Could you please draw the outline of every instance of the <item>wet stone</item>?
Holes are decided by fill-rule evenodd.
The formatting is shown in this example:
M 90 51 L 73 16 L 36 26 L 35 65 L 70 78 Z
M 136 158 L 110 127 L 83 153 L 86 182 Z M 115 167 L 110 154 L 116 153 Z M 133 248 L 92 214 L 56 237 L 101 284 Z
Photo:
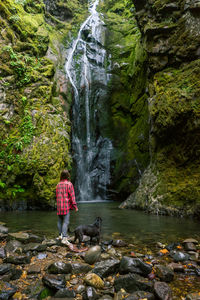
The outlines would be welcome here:
M 53 274 L 66 274 L 71 273 L 72 269 L 72 267 L 70 263 L 65 263 L 61 261 L 59 261 L 54 263 L 50 265 L 49 264 L 48 270 L 47 268 L 48 273 Z
M 5 248 L 1 247 L 3 248 L 0 248 L 0 258 L 4 259 L 6 256 L 6 252 Z
M 9 236 L 9 238 L 18 240 L 19 241 L 24 242 L 24 243 L 29 241 L 29 234 L 25 232 L 18 232 L 14 233 L 10 233 L 8 234 Z
M 126 300 L 139 300 L 143 299 L 150 300 L 154 300 L 155 298 L 153 294 L 149 292 L 141 291 L 136 291 L 126 298 Z
M 31 265 L 28 270 L 27 273 L 28 274 L 37 274 L 41 272 L 41 270 L 40 266 L 35 265 Z
M 44 276 L 43 276 L 42 280 L 44 285 L 50 288 L 57 290 L 64 288 L 65 288 L 66 281 L 64 276 L 63 275 L 59 275 L 48 274 Z
M 186 300 L 199 300 L 200 298 L 200 297 L 199 293 L 190 293 L 192 294 L 188 294 L 186 297 Z
M 92 270 L 92 268 L 89 264 L 76 262 L 72 262 L 71 265 L 72 269 L 72 273 L 74 274 L 87 273 L 91 270 Z
M 47 256 L 47 254 L 45 253 L 40 253 L 37 255 L 37 259 L 41 260 L 46 258 Z
M 184 243 L 184 247 L 186 251 L 196 251 L 196 247 L 194 243 L 188 242 L 186 243 Z
M 14 286 L 7 282 L 0 282 L 0 299 L 5 300 L 9 299 L 10 298 L 16 293 L 17 289 L 18 288 Z
M 7 243 L 5 247 L 6 251 L 9 252 L 18 253 L 22 253 L 22 248 L 23 246 L 21 242 L 17 240 L 12 240 L 8 242 Z
M 135 273 L 146 276 L 147 275 L 152 272 L 152 266 L 148 264 L 143 262 L 141 259 L 124 256 L 121 260 L 120 265 L 120 266 L 119 270 L 120 274 L 126 274 L 130 272 L 131 273 Z
M 84 293 L 83 294 L 83 300 L 92 300 L 99 299 L 99 295 L 93 287 L 87 287 Z
M 112 245 L 115 247 L 126 247 L 127 245 L 128 244 L 124 241 L 119 239 L 114 241 L 113 241 Z
M 113 259 L 109 259 L 95 264 L 95 266 L 92 271 L 94 273 L 101 277 L 106 277 L 112 274 L 117 273 L 119 268 L 120 262 L 119 260 Z
M 102 289 L 104 287 L 104 283 L 102 279 L 96 274 L 92 273 L 90 273 L 85 276 L 84 281 L 86 284 L 95 288 Z
M 163 282 L 155 282 L 154 286 L 154 290 L 155 294 L 158 298 L 158 299 L 163 300 L 165 299 L 172 300 L 172 293 L 171 289 L 167 283 Z
M 5 234 L 9 233 L 8 232 L 8 228 L 2 225 L 0 225 L 0 233 Z
M 11 255 L 3 260 L 5 261 L 3 262 L 15 264 L 17 265 L 20 264 L 29 264 L 31 259 L 29 256 L 19 255 Z
M 75 298 L 76 294 L 74 291 L 74 290 L 66 288 L 61 288 L 63 289 L 59 289 L 54 296 L 56 298 Z
M 123 275 L 116 278 L 114 282 L 114 286 L 116 291 L 120 291 L 120 289 L 124 289 L 126 291 L 130 293 L 140 290 L 152 292 L 153 288 L 153 283 L 147 279 L 137 274 L 126 274 L 128 275 Z
M 100 259 L 101 251 L 101 247 L 99 246 L 93 246 L 95 247 L 91 247 L 85 254 L 84 258 L 85 262 L 89 264 L 93 264 L 98 261 L 99 257 Z
M 159 277 L 161 281 L 170 282 L 172 281 L 174 277 L 174 273 L 172 269 L 169 267 L 162 265 L 156 265 L 155 267 L 154 265 L 155 271 L 155 275 Z
M 36 251 L 40 252 L 41 251 L 45 251 L 47 247 L 45 244 L 31 243 L 27 244 L 23 247 L 23 252 L 25 252 L 25 253 L 29 251 Z
M 85 286 L 81 284 L 79 284 L 76 288 L 76 293 L 79 294 L 83 293 L 85 290 Z
M 187 253 L 183 253 L 183 252 L 178 251 L 176 252 L 170 252 L 170 256 L 174 259 L 175 262 L 179 262 L 188 260 L 189 259 L 189 255 Z
M 12 269 L 12 265 L 10 264 L 1 264 L 0 267 L 0 275 L 2 275 L 11 271 Z
M 170 263 L 168 266 L 176 272 L 184 272 L 184 268 L 182 264 L 176 263 Z

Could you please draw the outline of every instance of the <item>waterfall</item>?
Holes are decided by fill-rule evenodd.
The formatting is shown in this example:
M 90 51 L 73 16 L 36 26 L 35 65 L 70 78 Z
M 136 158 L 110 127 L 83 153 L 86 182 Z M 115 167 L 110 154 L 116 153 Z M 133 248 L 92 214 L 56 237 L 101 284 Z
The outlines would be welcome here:
M 107 200 L 107 195 L 106 191 L 110 181 L 110 160 L 112 148 L 112 144 L 110 140 L 102 136 L 102 127 L 100 118 L 105 109 L 105 102 L 107 90 L 107 86 L 110 76 L 108 73 L 109 59 L 104 48 L 105 31 L 105 27 L 100 15 L 97 11 L 97 7 L 99 0 L 94 1 L 89 1 L 89 16 L 81 26 L 76 39 L 73 41 L 72 46 L 69 50 L 65 67 L 67 77 L 70 82 L 73 89 L 74 100 L 72 110 L 72 143 L 73 157 L 76 167 L 75 185 L 76 197 L 78 201 Z

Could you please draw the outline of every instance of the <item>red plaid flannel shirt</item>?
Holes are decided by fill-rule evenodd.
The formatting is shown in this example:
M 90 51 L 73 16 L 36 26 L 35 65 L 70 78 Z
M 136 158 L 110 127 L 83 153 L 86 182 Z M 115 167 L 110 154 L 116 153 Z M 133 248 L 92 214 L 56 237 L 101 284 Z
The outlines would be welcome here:
M 77 208 L 77 205 L 75 200 L 75 196 L 73 184 L 70 181 L 66 180 L 61 180 L 58 184 L 56 188 L 57 209 L 57 215 L 65 215 L 69 213 L 69 210 L 72 210 Z

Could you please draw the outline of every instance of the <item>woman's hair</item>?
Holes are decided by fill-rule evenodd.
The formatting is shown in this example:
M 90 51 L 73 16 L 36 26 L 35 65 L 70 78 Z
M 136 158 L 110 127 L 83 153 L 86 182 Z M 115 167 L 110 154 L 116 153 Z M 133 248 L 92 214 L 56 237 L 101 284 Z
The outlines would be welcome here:
M 69 180 L 70 178 L 70 174 L 68 170 L 63 170 L 61 173 L 60 180 L 64 180 L 65 179 Z

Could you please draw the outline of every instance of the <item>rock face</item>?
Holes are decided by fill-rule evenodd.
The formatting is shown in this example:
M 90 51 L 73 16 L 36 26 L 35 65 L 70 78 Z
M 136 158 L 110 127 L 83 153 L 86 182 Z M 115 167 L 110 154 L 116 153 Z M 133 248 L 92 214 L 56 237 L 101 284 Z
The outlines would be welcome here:
M 147 94 L 145 93 L 146 77 L 146 63 L 147 57 L 140 41 L 141 37 L 134 14 L 134 7 L 132 1 L 127 1 L 117 0 L 113 1 L 105 0 L 101 7 L 104 14 L 104 21 L 107 27 L 106 40 L 106 49 L 110 56 L 111 63 L 108 67 L 111 74 L 111 81 L 109 84 L 110 94 L 108 99 L 110 112 L 109 127 L 106 131 L 106 133 L 112 141 L 115 150 L 113 158 L 113 163 L 111 167 L 112 177 L 111 189 L 115 191 L 114 200 L 117 197 L 121 199 L 128 195 L 135 190 L 142 174 L 149 162 L 149 150 L 148 143 L 149 130 L 148 111 Z
M 66 55 L 62 40 L 68 33 L 75 18 L 77 24 L 85 18 L 86 8 L 84 2 L 76 0 L 67 4 L 63 1 L 19 1 L 7 0 L 0 4 L 1 20 L 0 28 L 2 33 L 0 40 L 0 113 L 1 126 L 0 161 L 0 171 L 1 175 L 0 182 L 0 209 L 21 209 L 41 207 L 46 208 L 54 205 L 55 186 L 59 180 L 60 173 L 64 166 L 71 167 L 71 157 L 69 152 L 70 144 L 70 129 L 69 112 L 70 102 L 66 103 L 66 95 L 69 91 L 65 80 L 64 65 Z
M 145 171 L 143 175 L 138 188 L 135 193 L 130 196 L 121 207 L 142 208 L 152 213 L 176 215 L 200 215 L 200 190 L 198 176 L 200 169 L 200 158 L 198 154 L 200 150 L 200 138 L 199 134 L 200 130 L 199 114 L 200 110 L 200 82 L 199 78 L 200 64 L 200 52 L 199 48 L 200 40 L 200 12 L 198 3 L 195 1 L 176 1 L 134 0 L 138 24 L 142 34 L 142 43 L 148 54 L 148 93 L 149 113 L 151 122 L 150 141 L 151 162 L 149 166 Z

